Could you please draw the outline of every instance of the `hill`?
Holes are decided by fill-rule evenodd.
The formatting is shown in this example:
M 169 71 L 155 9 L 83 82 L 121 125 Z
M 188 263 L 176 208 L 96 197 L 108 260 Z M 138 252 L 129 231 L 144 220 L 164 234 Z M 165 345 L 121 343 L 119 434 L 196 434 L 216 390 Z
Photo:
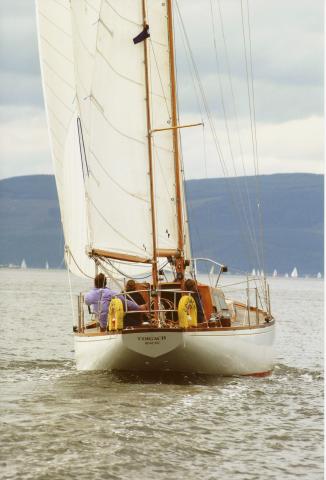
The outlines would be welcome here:
M 256 238 L 264 237 L 265 271 L 271 272 L 275 269 L 282 273 L 291 272 L 295 265 L 301 274 L 313 274 L 323 271 L 323 233 L 324 229 L 323 200 L 323 176 L 311 174 L 275 174 L 261 176 L 257 187 L 255 177 L 242 178 L 193 180 L 187 182 L 187 192 L 193 247 L 193 251 L 207 257 L 219 259 L 231 267 L 250 271 L 257 266 L 250 243 L 247 225 L 253 223 L 259 225 L 256 204 L 256 190 L 262 206 L 263 232 L 256 228 Z M 237 209 L 233 206 L 237 200 Z
M 187 181 L 186 186 L 193 255 L 208 257 L 229 265 L 231 271 L 237 269 L 250 271 L 257 266 L 253 245 L 260 243 L 259 238 L 264 236 L 265 271 L 270 272 L 275 268 L 280 272 L 290 272 L 296 266 L 301 274 L 315 274 L 319 271 L 323 273 L 323 176 L 311 174 L 277 174 L 261 176 L 258 186 L 255 177 L 220 179 L 204 179 Z M 58 267 L 62 262 L 64 242 L 62 232 L 59 209 L 54 177 L 50 175 L 36 175 L 10 178 L 0 181 L 0 264 L 20 264 L 24 258 L 29 267 L 44 267 L 46 261 L 53 267 Z M 262 207 L 263 231 L 254 228 L 256 240 L 248 241 L 253 224 L 258 225 L 259 218 L 256 212 L 257 192 Z
M 63 238 L 57 194 L 54 177 L 50 175 L 32 175 L 5 179 L 0 181 L 0 222 L 1 226 L 0 239 L 0 264 L 5 265 L 12 263 L 20 265 L 22 258 L 26 260 L 27 266 L 43 268 L 47 260 L 51 267 L 57 267 L 62 263 L 64 242 Z

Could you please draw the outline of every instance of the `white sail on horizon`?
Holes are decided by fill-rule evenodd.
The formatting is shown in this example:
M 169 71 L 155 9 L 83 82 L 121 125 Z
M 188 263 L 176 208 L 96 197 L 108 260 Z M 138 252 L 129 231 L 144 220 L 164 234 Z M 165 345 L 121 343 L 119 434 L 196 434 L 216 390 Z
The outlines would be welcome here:
M 295 266 L 291 274 L 291 278 L 298 278 L 299 274 L 298 276 L 298 271 L 296 267 Z
M 275 268 L 273 272 L 273 277 L 277 277 L 278 273 L 277 275 L 277 271 Z
M 21 263 L 21 269 L 26 269 L 27 267 L 27 265 L 25 259 L 24 257 Z

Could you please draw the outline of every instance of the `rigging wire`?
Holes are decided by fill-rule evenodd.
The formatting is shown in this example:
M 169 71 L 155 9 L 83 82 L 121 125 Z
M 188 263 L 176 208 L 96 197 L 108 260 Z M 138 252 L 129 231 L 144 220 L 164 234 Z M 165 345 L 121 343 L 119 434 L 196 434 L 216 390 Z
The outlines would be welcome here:
M 73 325 L 75 325 L 75 312 L 73 298 L 72 288 L 72 284 L 71 280 L 70 271 L 68 265 L 66 265 L 67 272 L 68 276 L 69 290 L 70 298 L 72 313 Z
M 183 33 L 191 61 L 192 66 L 197 82 L 202 101 L 204 108 L 210 127 L 212 133 L 213 139 L 220 163 L 224 177 L 229 177 L 228 171 L 220 145 L 217 135 L 213 119 L 208 104 L 207 98 L 200 77 L 196 63 L 193 55 L 188 36 L 182 17 L 177 0 L 176 2 L 176 6 L 182 28 Z M 231 195 L 231 199 L 235 210 L 238 214 L 241 223 L 241 211 L 238 204 L 235 193 L 228 182 L 227 187 Z
M 114 284 L 118 286 L 118 288 L 122 289 L 122 285 L 120 281 L 113 276 L 113 275 L 106 266 L 101 263 L 102 260 L 102 262 L 104 261 L 103 257 L 95 257 L 97 258 L 93 258 L 96 264 L 100 267 L 103 272 L 107 274 L 107 275 Z
M 263 238 L 263 227 L 261 207 L 261 197 L 258 179 L 259 171 L 259 165 L 256 128 L 255 102 L 253 80 L 252 44 L 251 39 L 250 17 L 249 14 L 249 4 L 247 0 L 246 4 L 247 8 L 247 24 L 248 32 L 249 56 L 245 31 L 245 17 L 243 4 L 243 0 L 240 0 L 241 8 L 242 32 L 244 47 L 244 52 L 246 71 L 247 87 L 248 99 L 249 103 L 250 121 L 253 154 L 255 169 L 256 201 L 258 212 L 258 216 L 260 236 L 260 252 L 262 269 L 265 270 L 264 265 Z
M 192 54 L 190 46 L 186 44 L 187 39 L 184 28 L 181 15 L 177 4 L 178 14 L 177 18 L 179 22 L 179 27 L 181 34 L 180 36 L 182 41 L 185 54 L 188 66 L 189 72 L 192 73 L 192 68 L 194 68 L 194 62 L 192 58 Z M 204 119 L 204 114 L 201 101 L 202 95 L 200 88 L 199 82 L 196 83 L 194 75 L 191 74 L 191 78 L 195 94 L 197 105 L 197 111 L 199 111 L 201 119 L 201 123 L 203 124 L 203 136 L 205 124 Z M 193 227 L 197 237 L 199 245 L 199 247 L 202 252 L 204 251 L 203 241 L 196 224 L 194 221 Z M 184 182 L 185 180 L 185 172 L 183 166 L 182 174 Z M 190 236 L 191 246 L 191 250 L 193 250 L 192 245 L 193 243 Z M 208 267 L 205 263 L 206 268 L 206 272 L 208 275 Z M 180 136 L 180 142 L 182 142 L 182 136 Z M 178 72 L 176 62 L 176 73 Z M 179 115 L 179 105 L 178 107 L 178 117 Z M 186 202 L 186 207 L 187 209 L 188 202 Z M 182 167 L 183 165 L 183 156 L 182 159 Z M 185 191 L 185 198 L 186 196 L 186 188 Z M 205 142 L 204 145 L 205 148 Z M 182 154 L 182 148 L 181 151 Z
M 125 278 L 130 278 L 135 280 L 140 279 L 145 279 L 150 278 L 152 274 L 148 274 L 141 276 L 131 276 L 131 275 L 124 272 L 113 264 L 110 259 L 103 257 L 99 257 L 101 261 L 106 263 L 110 265 L 112 268 L 114 270 Z M 161 269 L 165 268 L 169 263 L 167 260 L 160 268 Z
M 189 232 L 189 219 L 187 195 L 187 191 L 186 186 L 184 162 L 182 144 L 183 140 L 182 133 L 179 136 L 180 147 L 179 151 L 180 157 L 180 166 L 182 182 L 183 200 L 183 220 L 184 242 L 185 245 L 188 245 L 188 256 L 191 257 L 193 248 L 191 238 Z M 204 122 L 199 95 L 197 91 L 196 84 L 192 75 L 191 78 L 195 92 L 195 96 L 197 103 L 198 110 L 200 113 L 201 122 L 204 127 Z M 177 98 L 179 98 L 178 89 L 179 84 L 178 79 L 178 64 L 175 60 L 176 84 L 176 88 Z M 184 38 L 181 34 L 181 38 L 184 45 L 184 50 L 186 54 L 186 58 L 189 69 L 190 62 L 185 44 Z M 177 103 L 177 114 L 178 122 L 180 125 L 180 114 L 179 103 Z M 196 232 L 199 242 L 201 241 L 198 230 L 197 228 Z M 176 17 L 173 17 L 174 27 L 175 29 L 175 21 Z M 175 53 L 176 56 L 176 50 Z
M 161 75 L 154 47 L 154 46 L 150 36 L 149 39 L 149 44 L 153 53 L 153 57 L 155 62 L 156 68 L 160 83 L 161 88 L 165 103 L 166 109 L 167 109 L 168 117 L 171 118 L 171 114 L 168 103 L 167 98 L 167 97 L 164 90 L 164 86 Z
M 197 82 L 202 101 L 208 120 L 212 133 L 214 143 L 218 154 L 218 158 L 222 169 L 223 174 L 226 178 L 228 175 L 228 169 L 224 159 L 223 155 L 217 136 L 214 123 L 212 117 L 211 113 L 209 109 L 205 91 L 201 82 L 201 81 L 196 63 L 194 59 L 189 40 L 184 24 L 179 7 L 177 0 L 176 1 L 176 7 L 179 17 L 181 25 L 186 44 L 187 45 L 193 69 Z M 238 213 L 240 220 L 241 218 L 241 211 L 237 203 L 235 194 L 228 183 L 228 187 L 230 191 L 232 201 L 235 209 Z
M 258 203 L 257 201 L 259 218 L 260 237 L 260 241 L 262 264 L 263 269 L 265 272 L 265 266 L 264 243 L 264 229 L 263 216 L 262 205 L 261 186 L 258 180 L 259 176 L 259 163 L 258 144 L 257 137 L 256 118 L 255 95 L 253 79 L 254 77 L 253 72 L 252 49 L 251 30 L 250 17 L 249 4 L 249 0 L 247 0 L 247 19 L 248 27 L 249 47 L 249 51 L 251 80 L 252 102 L 253 107 L 254 131 L 255 146 L 256 158 L 257 170 L 256 183 L 257 193 Z
M 245 166 L 243 149 L 240 135 L 240 131 L 238 115 L 236 105 L 235 95 L 233 85 L 228 51 L 225 32 L 224 28 L 224 24 L 222 12 L 220 2 L 220 0 L 216 0 L 219 16 L 221 29 L 221 33 L 223 42 L 225 58 L 228 76 L 229 86 L 231 94 L 233 109 L 233 113 L 235 120 L 235 124 L 238 142 L 242 168 L 243 169 L 245 190 L 248 204 L 249 216 L 250 221 L 252 230 L 254 235 L 256 247 L 256 251 L 258 251 L 257 239 L 255 225 L 254 216 L 253 214 L 251 200 L 249 196 L 249 191 L 247 179 L 247 174 Z
M 82 275 L 88 278 L 92 278 L 90 279 L 94 278 L 90 276 L 82 270 L 82 269 L 78 264 L 76 260 L 68 246 L 65 246 L 65 250 L 66 252 L 72 259 L 77 268 Z M 68 262 L 66 259 L 66 264 L 68 269 L 69 269 Z
M 203 144 L 203 148 L 204 166 L 205 176 L 206 180 L 208 178 L 207 163 L 207 151 L 205 126 L 203 122 L 202 129 Z
M 241 231 L 243 239 L 247 247 L 247 253 L 250 258 L 252 254 L 250 247 L 250 240 L 253 245 L 255 244 L 255 239 L 253 233 L 245 208 L 245 204 L 237 172 L 233 150 L 231 142 L 230 131 L 229 123 L 227 117 L 227 113 L 224 98 L 224 91 L 220 73 L 220 63 L 219 56 L 217 51 L 216 32 L 214 20 L 214 12 L 213 7 L 212 0 L 210 0 L 211 13 L 211 17 L 213 36 L 213 41 L 217 74 L 218 81 L 221 99 L 222 110 L 223 112 L 225 129 L 227 134 L 228 143 L 229 151 L 235 177 L 235 181 L 237 185 L 236 194 L 238 197 L 239 204 L 242 211 L 243 216 L 240 216 L 241 222 L 243 219 L 244 226 L 242 226 L 243 231 Z M 244 232 L 246 228 L 246 226 L 249 236 L 249 240 Z

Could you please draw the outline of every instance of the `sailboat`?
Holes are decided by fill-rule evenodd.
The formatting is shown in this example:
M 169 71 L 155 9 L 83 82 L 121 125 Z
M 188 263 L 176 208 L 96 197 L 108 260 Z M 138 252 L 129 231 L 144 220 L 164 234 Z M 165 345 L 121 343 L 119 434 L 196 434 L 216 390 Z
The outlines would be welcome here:
M 278 273 L 277 275 L 277 271 L 275 268 L 273 272 L 273 277 L 277 277 Z
M 49 269 L 49 264 L 47 260 L 45 264 L 45 269 L 49 270 L 47 269 Z
M 27 265 L 25 259 L 23 259 L 21 263 L 21 269 L 26 269 L 27 267 Z
M 299 274 L 298 276 L 298 271 L 296 267 L 294 267 L 293 271 L 291 273 L 291 278 L 298 278 Z
M 65 241 L 65 258 L 68 271 L 74 274 L 92 278 L 99 272 L 104 273 L 115 288 L 122 288 L 126 279 L 135 279 L 137 291 L 147 302 L 146 320 L 140 326 L 130 327 L 125 326 L 126 302 L 116 297 L 110 303 L 106 332 L 100 331 L 96 315 L 87 312 L 84 302 L 84 291 L 78 296 L 78 323 L 74 329 L 76 365 L 79 370 L 168 371 L 224 375 L 262 375 L 272 371 L 275 320 L 272 315 L 267 281 L 258 280 L 265 290 L 260 292 L 256 283 L 251 287 L 249 276 L 244 282 L 245 301 L 229 299 L 220 285 L 220 278 L 227 270 L 227 266 L 214 260 L 192 258 L 190 244 L 181 152 L 180 129 L 194 127 L 198 124 L 181 125 L 178 117 L 172 1 L 139 0 L 100 2 L 76 1 L 45 2 L 38 0 L 37 5 L 39 50 L 48 125 Z M 210 285 L 198 280 L 199 261 L 208 262 L 216 284 Z M 197 292 L 186 291 L 185 281 L 188 277 L 195 279 Z M 199 324 L 195 296 L 200 299 L 205 320 Z

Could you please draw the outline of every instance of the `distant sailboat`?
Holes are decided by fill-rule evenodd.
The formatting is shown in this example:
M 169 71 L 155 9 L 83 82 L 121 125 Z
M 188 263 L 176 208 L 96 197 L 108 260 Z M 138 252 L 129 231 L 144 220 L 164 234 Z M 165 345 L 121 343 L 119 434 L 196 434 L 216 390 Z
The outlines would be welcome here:
M 45 269 L 49 270 L 47 269 L 49 269 L 49 265 L 47 260 L 45 264 Z
M 27 267 L 27 265 L 25 259 L 23 259 L 21 263 L 21 269 L 26 269 Z
M 318 272 L 317 277 L 319 279 L 323 278 L 322 277 L 322 276 L 321 272 Z
M 275 268 L 273 272 L 273 277 L 277 277 L 277 271 Z
M 298 278 L 299 274 L 298 276 L 298 271 L 296 267 L 295 267 L 292 272 L 291 274 L 291 278 Z
M 252 276 L 256 276 L 256 272 L 254 268 L 252 271 Z
M 288 278 L 289 277 L 288 273 L 285 273 L 285 278 Z

